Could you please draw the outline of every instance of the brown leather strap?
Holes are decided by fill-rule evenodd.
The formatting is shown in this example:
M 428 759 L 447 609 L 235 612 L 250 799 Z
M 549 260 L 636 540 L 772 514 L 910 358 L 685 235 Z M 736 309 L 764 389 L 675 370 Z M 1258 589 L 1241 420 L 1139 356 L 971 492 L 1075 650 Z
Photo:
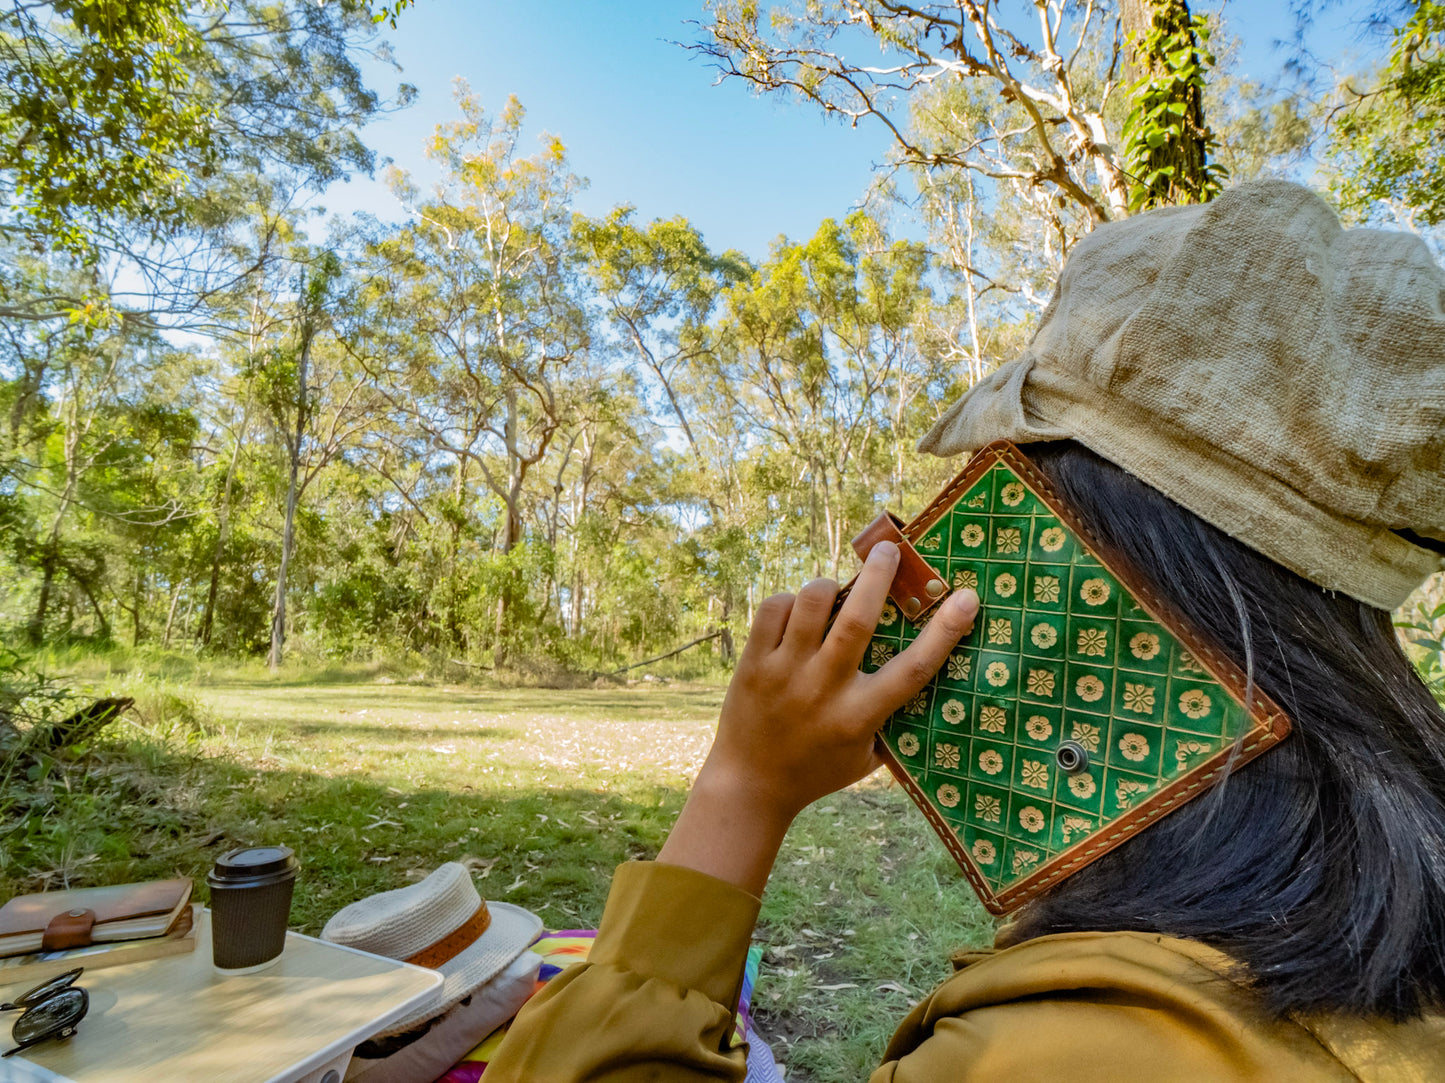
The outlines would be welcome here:
M 436 968 L 449 961 L 479 938 L 489 927 L 491 919 L 485 899 L 467 921 L 445 937 L 404 960 L 408 963 L 427 968 Z
M 41 951 L 57 951 L 90 945 L 92 941 L 92 929 L 96 919 L 95 910 L 76 908 L 56 914 L 48 923 L 43 933 Z
M 916 620 L 949 593 L 945 582 L 918 552 L 902 531 L 903 521 L 890 512 L 884 512 L 853 539 L 852 545 L 859 558 L 865 560 L 874 545 L 883 540 L 893 541 L 900 549 L 900 563 L 888 596 L 909 619 Z

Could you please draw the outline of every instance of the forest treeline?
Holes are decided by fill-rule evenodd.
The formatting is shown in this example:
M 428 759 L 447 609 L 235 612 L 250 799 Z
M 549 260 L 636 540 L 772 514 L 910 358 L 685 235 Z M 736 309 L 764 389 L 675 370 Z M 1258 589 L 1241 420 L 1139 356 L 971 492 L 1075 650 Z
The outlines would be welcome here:
M 610 666 L 705 635 L 723 657 L 762 596 L 811 576 L 851 574 L 850 537 L 885 506 L 912 513 L 957 466 L 916 455 L 912 444 L 950 402 L 1024 343 L 1072 243 L 1099 223 L 1162 203 L 1208 198 L 1225 182 L 1276 170 L 1325 179 L 1347 213 L 1433 230 L 1445 216 L 1441 158 L 1443 8 L 1425 0 L 1381 7 L 1388 61 L 1349 84 L 1251 82 L 1214 57 L 1221 34 L 1179 0 L 1024 4 L 1001 24 L 984 4 L 815 3 L 780 21 L 748 4 L 711 4 L 698 46 L 729 77 L 892 132 L 894 158 L 866 199 L 759 257 L 714 250 L 685 218 L 646 221 L 628 206 L 591 218 L 573 206 L 580 187 L 560 138 L 527 136 L 520 103 L 482 103 L 459 83 L 455 118 L 417 147 L 442 177 L 425 191 L 402 166 L 386 171 L 405 216 L 328 221 L 314 209 L 326 184 L 376 165 L 362 137 L 367 119 L 410 100 L 405 84 L 386 97 L 360 75 L 405 5 L 101 0 L 36 8 L 16 1 L 0 14 L 0 62 L 7 70 L 0 175 L 8 197 L 0 248 L 0 637 L 12 646 L 81 641 L 282 657 L 288 649 L 349 658 L 411 652 L 501 666 L 541 657 L 578 670 Z M 840 46 L 865 25 L 897 63 L 858 67 Z

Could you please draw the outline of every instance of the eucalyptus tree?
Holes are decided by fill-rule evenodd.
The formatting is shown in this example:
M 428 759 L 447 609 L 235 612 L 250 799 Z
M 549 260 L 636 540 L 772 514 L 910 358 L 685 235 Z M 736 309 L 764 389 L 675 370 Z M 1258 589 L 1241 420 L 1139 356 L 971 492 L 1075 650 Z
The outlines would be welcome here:
M 699 47 L 717 62 L 725 76 L 744 79 L 763 91 L 791 93 L 850 123 L 877 122 L 889 132 L 902 163 L 930 168 L 963 168 L 1006 183 L 1040 211 L 1060 202 L 1082 218 L 1081 228 L 1128 213 L 1128 182 L 1117 149 L 1117 126 L 1109 116 L 1112 102 L 1123 90 L 1124 44 L 1117 11 L 1104 3 L 1049 0 L 1013 10 L 988 0 L 911 4 L 882 0 L 838 0 L 765 8 L 748 0 L 721 0 L 711 7 L 710 38 Z M 976 86 L 1008 107 L 1008 121 L 949 145 L 927 144 L 912 134 L 896 106 L 919 91 L 961 82 Z
M 529 496 L 536 538 L 553 558 L 546 567 L 547 604 L 533 611 L 540 622 L 554 618 L 576 648 L 596 655 L 609 656 L 619 643 L 638 646 L 637 624 L 630 624 L 629 611 L 648 618 L 640 623 L 663 635 L 676 621 L 676 599 L 657 572 L 657 550 L 678 536 L 676 481 L 680 456 L 666 448 L 666 431 L 645 405 L 638 375 L 618 368 L 595 352 L 579 359 L 573 411 L 554 443 L 544 471 L 536 472 Z
M 273 669 L 281 665 L 287 633 L 287 606 L 290 568 L 296 546 L 296 523 L 299 504 L 320 474 L 360 442 L 372 425 L 377 405 L 372 375 L 337 338 L 345 333 L 335 311 L 349 305 L 348 283 L 336 251 L 295 246 L 288 264 L 279 268 L 268 289 L 257 289 L 252 306 L 252 327 L 240 365 L 244 391 L 270 423 L 285 480 L 281 503 L 280 542 L 271 615 L 269 663 Z
M 862 525 L 879 495 L 897 491 L 901 482 L 902 414 L 925 381 L 913 325 L 931 298 L 926 281 L 929 259 L 921 243 L 890 239 L 877 222 L 857 211 L 843 224 L 826 219 L 812 238 L 803 243 L 780 242 L 750 280 L 727 291 L 716 351 L 717 379 L 751 437 L 748 450 L 776 489 L 781 481 L 791 492 L 782 493 L 807 560 L 787 572 L 840 573 L 848 537 Z
M 546 136 L 539 152 L 527 157 L 520 146 L 525 112 L 515 98 L 493 117 L 459 79 L 457 97 L 462 119 L 439 126 L 426 151 L 444 172 L 433 195 L 425 198 L 404 172 L 392 171 L 392 185 L 413 214 L 413 224 L 374 246 L 377 279 L 373 287 L 382 325 L 366 351 L 392 404 L 425 439 L 429 451 L 454 463 L 459 498 L 466 494 L 465 476 L 473 471 L 502 507 L 494 547 L 500 570 L 491 640 L 497 658 L 505 655 L 510 613 L 524 587 L 513 557 L 524 537 L 524 495 L 530 475 L 542 462 L 575 407 L 572 368 L 590 347 L 592 330 L 571 232 L 571 197 L 581 182 L 570 173 L 561 141 Z
M 354 170 L 371 171 L 374 159 L 357 130 L 387 103 L 363 82 L 360 60 L 376 33 L 366 0 L 319 4 L 303 0 L 200 0 L 93 0 L 38 4 L 16 1 L 0 5 L 0 185 L 6 208 L 0 223 L 6 234 L 84 265 L 97 266 L 109 289 L 86 291 L 84 279 L 72 279 L 68 290 L 33 292 L 16 276 L 0 269 L 0 319 L 32 321 L 97 320 L 109 314 L 154 326 L 213 327 L 215 296 L 244 282 L 276 249 L 236 243 L 252 205 L 276 184 L 289 193 L 316 190 Z M 403 85 L 394 100 L 403 104 L 413 92 Z
M 253 419 L 253 398 L 244 379 L 238 378 L 216 388 L 215 408 L 209 414 L 208 421 L 211 431 L 222 447 L 229 443 L 229 450 L 221 455 L 226 465 L 214 497 L 215 531 L 210 545 L 205 594 L 196 638 L 203 648 L 211 645 L 223 566 L 234 526 L 235 493 L 243 455 L 246 451 Z M 252 353 L 260 346 L 253 338 L 250 344 Z
M 113 553 L 105 538 L 129 532 L 132 540 L 188 516 L 189 492 L 172 477 L 162 481 L 153 475 L 154 464 L 166 458 L 185 463 L 195 434 L 195 419 L 178 384 L 192 365 L 185 357 L 153 333 L 122 325 L 106 330 L 32 325 L 8 328 L 0 364 L 0 397 L 8 400 L 7 446 L 0 485 L 10 497 L 9 550 L 16 569 L 33 577 L 25 635 L 33 645 L 43 640 L 59 589 L 72 586 L 83 594 L 103 635 L 110 625 L 106 611 L 107 569 L 125 561 L 125 548 Z M 135 631 L 139 636 L 142 586 L 130 591 Z
M 701 234 L 685 218 L 660 219 L 643 226 L 634 222 L 635 208 L 623 205 L 599 221 L 579 218 L 573 228 L 610 327 L 625 342 L 627 352 L 656 382 L 694 458 L 702 459 L 687 409 L 676 388 L 677 374 L 707 349 L 705 329 L 724 288 L 743 279 L 752 270 L 742 255 L 732 252 L 717 256 L 709 250 Z
M 969 216 L 1005 217 L 1018 224 L 1013 250 L 992 266 L 966 253 L 963 300 L 976 308 L 978 292 L 990 287 L 1023 296 L 1042 308 L 1046 290 L 1075 240 L 1096 226 L 1151 201 L 1208 199 L 1221 176 L 1208 160 L 1212 137 L 1202 115 L 1202 83 L 1212 62 L 1201 37 L 1204 27 L 1182 0 L 1044 0 L 1033 3 L 979 0 L 902 3 L 892 0 L 833 0 L 765 6 L 749 0 L 716 0 L 699 50 L 713 59 L 724 77 L 744 80 L 761 92 L 793 96 L 851 124 L 878 123 L 891 137 L 894 167 L 910 172 L 934 222 L 962 222 L 962 233 L 979 230 Z M 963 345 L 978 369 L 977 342 Z
M 736 557 L 716 544 L 741 525 L 740 489 L 728 453 L 720 453 L 704 414 L 710 408 L 702 397 L 688 392 L 697 386 L 697 374 L 710 368 L 707 356 L 714 344 L 709 324 L 725 291 L 747 280 L 754 268 L 739 252 L 713 253 L 695 227 L 681 217 L 638 224 L 632 207 L 623 206 L 598 221 L 579 218 L 574 226 L 607 326 L 639 375 L 641 387 L 656 396 L 653 412 L 682 437 L 689 454 L 674 467 L 687 482 L 684 515 L 705 509 L 706 520 L 695 522 L 692 533 L 701 562 L 699 580 L 717 588 L 704 602 L 722 628 L 724 656 L 730 656 L 732 648 L 730 621 L 741 594 L 738 574 L 724 565 Z
M 43 634 L 54 584 L 63 572 L 89 588 L 101 562 L 66 560 L 65 538 L 87 475 L 126 444 L 122 435 L 96 450 L 97 433 L 118 431 L 112 398 L 124 384 L 117 359 L 164 353 L 164 344 L 134 347 L 156 331 L 180 328 L 222 337 L 245 329 L 237 296 L 252 292 L 286 250 L 296 214 L 286 206 L 353 170 L 369 171 L 374 161 L 357 130 L 386 103 L 362 80 L 360 58 L 373 50 L 375 17 L 364 0 L 319 5 L 301 0 L 214 2 L 88 0 L 33 4 L 0 4 L 0 231 L 7 257 L 0 261 L 0 327 L 18 349 L 15 373 L 0 373 L 14 392 L 9 404 L 16 421 L 38 401 L 57 417 L 59 459 L 70 478 L 53 487 L 49 524 L 32 552 L 40 588 L 28 626 L 31 635 Z M 4 456 L 0 464 L 22 501 L 57 479 Z M 120 520 L 138 543 L 140 524 L 160 525 L 181 511 L 161 507 Z M 81 348 L 54 353 L 50 347 L 80 335 Z M 133 630 L 140 628 L 142 602 L 132 597 Z

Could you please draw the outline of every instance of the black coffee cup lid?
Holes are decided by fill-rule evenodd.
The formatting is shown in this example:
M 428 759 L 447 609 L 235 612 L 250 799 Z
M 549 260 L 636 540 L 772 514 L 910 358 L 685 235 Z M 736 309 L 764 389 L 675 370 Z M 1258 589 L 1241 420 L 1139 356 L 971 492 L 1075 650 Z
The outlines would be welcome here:
M 208 878 L 213 882 L 223 883 L 249 881 L 288 873 L 298 866 L 293 850 L 285 846 L 266 846 L 234 849 L 220 856 Z

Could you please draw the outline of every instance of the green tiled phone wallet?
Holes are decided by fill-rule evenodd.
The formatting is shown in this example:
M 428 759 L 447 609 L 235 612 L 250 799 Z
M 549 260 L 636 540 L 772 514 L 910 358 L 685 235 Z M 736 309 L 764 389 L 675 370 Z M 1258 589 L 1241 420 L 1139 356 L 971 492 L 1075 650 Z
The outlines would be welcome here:
M 1288 735 L 1289 721 L 1266 694 L 1247 687 L 1245 674 L 1198 636 L 1115 555 L 1102 550 L 1018 447 L 1002 441 L 986 447 L 924 512 L 906 526 L 892 516 L 881 517 L 854 542 L 862 557 L 883 536 L 899 542 L 904 561 L 861 668 L 877 670 L 916 637 L 935 604 L 954 589 L 974 588 L 982 604 L 973 632 L 954 650 L 930 685 L 885 722 L 878 741 L 887 764 L 929 820 L 991 913 L 1005 914 L 1121 843 Z

